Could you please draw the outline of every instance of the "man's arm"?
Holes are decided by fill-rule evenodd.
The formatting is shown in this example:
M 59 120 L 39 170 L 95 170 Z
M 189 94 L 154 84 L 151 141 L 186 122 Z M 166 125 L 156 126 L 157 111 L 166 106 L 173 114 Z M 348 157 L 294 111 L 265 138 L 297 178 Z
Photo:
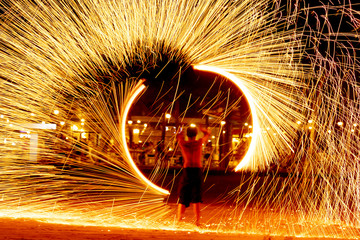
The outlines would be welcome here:
M 179 132 L 177 132 L 176 137 L 177 141 L 179 142 L 184 141 L 184 135 L 182 129 L 183 128 L 179 128 Z
M 210 131 L 209 131 L 205 128 L 199 127 L 199 129 L 203 134 L 204 135 L 202 139 L 203 142 L 206 142 L 208 139 L 210 135 Z

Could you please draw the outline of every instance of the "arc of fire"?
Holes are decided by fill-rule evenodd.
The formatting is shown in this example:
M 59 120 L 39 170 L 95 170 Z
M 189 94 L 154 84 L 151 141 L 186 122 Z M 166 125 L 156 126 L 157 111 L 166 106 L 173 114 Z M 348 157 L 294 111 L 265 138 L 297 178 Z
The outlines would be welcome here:
M 236 165 L 235 171 L 238 171 L 242 169 L 250 164 L 251 159 L 255 152 L 256 143 L 260 133 L 260 127 L 256 111 L 255 102 L 250 92 L 247 88 L 241 81 L 241 80 L 234 75 L 220 68 L 204 65 L 196 65 L 192 67 L 197 70 L 210 72 L 215 73 L 216 73 L 225 77 L 234 83 L 244 94 L 249 104 L 252 116 L 253 125 L 253 129 L 251 141 L 249 148 L 246 154 L 237 166 Z
M 168 190 L 162 188 L 156 185 L 143 175 L 142 173 L 136 165 L 132 157 L 131 156 L 130 152 L 126 143 L 126 134 L 125 136 L 127 118 L 129 111 L 134 102 L 145 88 L 146 88 L 144 84 L 143 85 L 144 80 L 140 80 L 135 86 L 132 91 L 129 95 L 129 97 L 125 103 L 125 105 L 124 109 L 122 113 L 121 124 L 121 130 L 123 146 L 123 149 L 127 158 L 128 162 L 133 170 L 135 174 L 141 182 L 142 182 L 148 187 L 160 193 L 165 195 L 169 195 L 170 194 Z

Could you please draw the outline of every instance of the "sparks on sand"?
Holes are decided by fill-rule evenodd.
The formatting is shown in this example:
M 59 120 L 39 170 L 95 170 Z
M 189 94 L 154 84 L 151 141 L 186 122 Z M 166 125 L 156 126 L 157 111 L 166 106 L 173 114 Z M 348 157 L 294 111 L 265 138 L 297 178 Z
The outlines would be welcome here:
M 318 6 L 306 1 L 289 2 L 264 0 L 214 1 L 156 0 L 120 1 L 92 0 L 21 0 L 0 2 L 0 150 L 1 212 L 5 217 L 28 213 L 35 217 L 46 212 L 49 219 L 65 218 L 71 215 L 73 219 L 107 219 L 111 222 L 150 218 L 154 225 L 172 217 L 172 211 L 163 200 L 170 192 L 148 179 L 140 172 L 128 151 L 126 127 L 128 112 L 138 97 L 146 91 L 146 84 L 166 83 L 175 78 L 181 80 L 182 71 L 191 67 L 220 74 L 231 80 L 246 96 L 251 106 L 253 122 L 250 148 L 236 169 L 244 176 L 242 182 L 220 201 L 232 206 L 232 211 L 226 213 L 219 208 L 212 219 L 218 219 L 217 229 L 258 233 L 284 234 L 318 236 L 357 237 L 360 205 L 358 182 L 360 178 L 359 143 L 359 58 L 359 6 L 348 1 L 341 4 L 331 2 Z M 242 224 L 247 218 L 252 218 L 252 224 Z M 262 176 L 258 171 L 272 173 Z M 310 225 L 318 230 L 309 230 Z

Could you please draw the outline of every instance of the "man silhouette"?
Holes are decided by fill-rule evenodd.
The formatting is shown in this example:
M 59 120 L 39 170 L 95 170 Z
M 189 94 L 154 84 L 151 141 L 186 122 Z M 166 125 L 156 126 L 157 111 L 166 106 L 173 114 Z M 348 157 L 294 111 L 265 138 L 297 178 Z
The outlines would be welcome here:
M 183 167 L 183 171 L 180 182 L 179 191 L 178 218 L 179 223 L 182 219 L 186 208 L 190 206 L 190 203 L 193 203 L 194 208 L 194 212 L 196 216 L 196 225 L 200 225 L 200 204 L 202 201 L 202 153 L 203 145 L 207 140 L 210 134 L 209 130 L 202 128 L 198 128 L 192 125 L 187 128 L 187 134 L 188 139 L 186 142 L 183 132 L 181 131 L 176 135 L 181 150 L 184 161 Z M 203 137 L 196 139 L 198 133 L 198 129 L 203 133 Z

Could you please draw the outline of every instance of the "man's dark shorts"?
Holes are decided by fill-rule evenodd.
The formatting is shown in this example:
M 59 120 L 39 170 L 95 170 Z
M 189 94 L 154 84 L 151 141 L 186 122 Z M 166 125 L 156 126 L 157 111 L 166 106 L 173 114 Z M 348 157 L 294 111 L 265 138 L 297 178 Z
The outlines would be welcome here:
M 187 207 L 189 207 L 190 203 L 197 203 L 202 202 L 202 172 L 201 168 L 184 168 L 183 171 L 180 182 L 179 189 L 179 202 Z

